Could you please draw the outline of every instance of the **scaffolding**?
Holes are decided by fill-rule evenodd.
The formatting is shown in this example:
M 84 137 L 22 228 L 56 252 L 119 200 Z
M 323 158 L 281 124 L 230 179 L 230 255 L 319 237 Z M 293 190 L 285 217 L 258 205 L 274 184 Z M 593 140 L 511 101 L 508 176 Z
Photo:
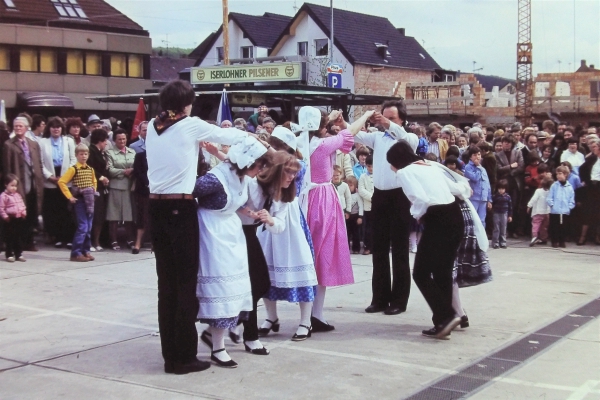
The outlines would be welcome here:
M 531 0 L 518 0 L 518 32 L 517 55 L 516 103 L 516 119 L 526 126 L 530 125 L 532 120 L 533 96 L 532 59 L 531 26 Z

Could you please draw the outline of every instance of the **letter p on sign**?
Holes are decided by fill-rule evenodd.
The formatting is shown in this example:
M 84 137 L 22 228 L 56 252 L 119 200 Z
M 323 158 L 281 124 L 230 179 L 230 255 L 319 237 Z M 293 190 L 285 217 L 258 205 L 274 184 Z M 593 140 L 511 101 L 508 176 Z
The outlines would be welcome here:
M 328 73 L 328 87 L 333 88 L 342 88 L 342 75 L 338 73 Z

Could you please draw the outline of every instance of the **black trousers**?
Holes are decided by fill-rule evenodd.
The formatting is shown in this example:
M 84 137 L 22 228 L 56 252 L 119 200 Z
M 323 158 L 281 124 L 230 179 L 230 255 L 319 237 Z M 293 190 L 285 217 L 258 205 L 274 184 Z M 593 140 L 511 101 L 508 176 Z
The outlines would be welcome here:
M 375 187 L 372 199 L 372 253 L 373 257 L 372 292 L 372 300 L 371 304 L 383 307 L 390 305 L 406 309 L 410 292 L 409 238 L 410 230 L 410 203 L 401 188 L 386 190 L 380 190 Z M 393 284 L 390 270 L 390 261 L 389 257 L 390 243 L 392 250 L 392 262 Z
M 364 211 L 363 220 L 363 229 L 364 237 L 363 235 L 364 250 L 368 250 L 371 251 L 372 247 L 372 216 L 371 211 Z
M 417 248 L 413 272 L 413 279 L 433 312 L 432 320 L 435 326 L 440 325 L 456 314 L 452 306 L 452 296 L 453 282 L 452 273 L 457 251 L 464 234 L 464 221 L 460 207 L 456 201 L 447 205 L 430 206 L 421 220 L 424 226 L 423 232 Z
M 243 229 L 246 239 L 248 255 L 249 272 L 253 302 L 253 307 L 252 311 L 248 313 L 248 319 L 243 321 L 244 328 L 243 337 L 243 341 L 254 341 L 259 339 L 258 335 L 257 304 L 260 299 L 266 295 L 270 288 L 270 279 L 267 264 L 261 247 L 256 234 L 257 227 L 253 225 L 243 225 Z
M 22 249 L 23 229 L 25 222 L 25 218 L 16 218 L 10 215 L 10 220 L 4 222 L 5 254 L 7 258 L 13 256 L 16 258 L 20 257 L 22 254 Z
M 185 363 L 195 359 L 197 352 L 198 336 L 195 324 L 199 308 L 196 290 L 199 261 L 199 231 L 195 200 L 182 199 L 170 200 L 159 200 L 151 199 L 149 203 L 149 212 L 151 221 L 151 236 L 156 258 L 156 268 L 158 279 L 158 318 L 163 358 L 167 361 Z
M 569 215 L 562 214 L 549 214 L 549 234 L 551 242 L 560 244 L 565 242 L 567 231 L 569 224 Z
M 349 218 L 346 221 L 346 226 L 349 243 L 351 242 L 351 248 L 353 252 L 359 252 L 361 247 L 360 232 L 360 225 L 358 225 L 357 220 L 360 218 L 358 214 L 350 214 Z
M 34 244 L 34 229 L 37 229 L 38 225 L 38 217 L 37 194 L 36 189 L 32 187 L 29 193 L 26 194 L 24 199 L 26 207 L 27 213 L 24 224 L 23 229 L 23 244 L 27 246 Z
M 44 228 L 50 237 L 59 242 L 67 243 L 72 241 L 75 230 L 71 213 L 68 208 L 69 202 L 59 188 L 44 188 L 44 197 L 42 207 L 42 215 L 44 223 Z

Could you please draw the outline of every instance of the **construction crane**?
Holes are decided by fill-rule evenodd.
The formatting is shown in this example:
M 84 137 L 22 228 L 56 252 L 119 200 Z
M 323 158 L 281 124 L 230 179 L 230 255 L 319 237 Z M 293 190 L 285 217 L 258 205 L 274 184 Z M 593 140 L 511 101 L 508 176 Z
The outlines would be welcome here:
M 532 61 L 531 25 L 531 0 L 518 0 L 518 32 L 517 55 L 516 103 L 516 111 L 515 118 L 525 126 L 529 126 L 532 121 L 533 95 Z

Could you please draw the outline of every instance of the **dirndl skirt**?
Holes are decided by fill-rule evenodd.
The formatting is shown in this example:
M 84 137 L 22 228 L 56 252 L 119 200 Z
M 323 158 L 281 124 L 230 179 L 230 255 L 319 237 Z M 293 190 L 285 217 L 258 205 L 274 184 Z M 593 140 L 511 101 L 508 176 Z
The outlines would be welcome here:
M 480 249 L 475 233 L 473 219 L 469 206 L 465 201 L 459 200 L 459 205 L 463 216 L 464 224 L 464 235 L 457 252 L 453 274 L 455 281 L 459 287 L 465 287 L 479 285 L 493 280 L 489 259 L 486 253 Z
M 109 221 L 123 221 L 128 222 L 133 221 L 132 201 L 131 196 L 131 191 L 115 189 L 111 188 L 108 195 L 107 203 L 106 220 Z

